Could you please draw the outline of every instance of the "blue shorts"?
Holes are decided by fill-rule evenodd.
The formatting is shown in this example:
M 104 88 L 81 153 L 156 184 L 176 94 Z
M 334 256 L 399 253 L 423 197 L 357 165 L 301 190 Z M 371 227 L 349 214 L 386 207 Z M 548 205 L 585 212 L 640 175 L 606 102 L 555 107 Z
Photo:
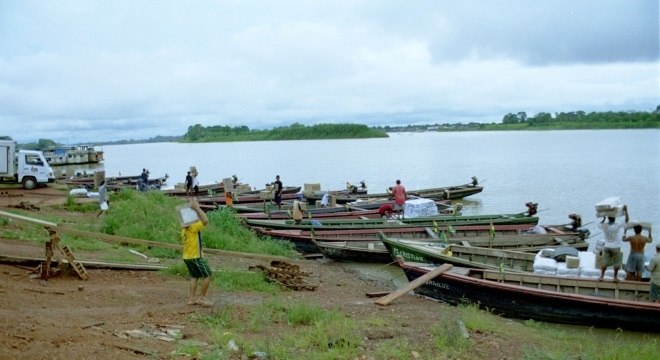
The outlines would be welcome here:
M 644 269 L 644 254 L 642 253 L 630 253 L 627 262 L 626 267 L 626 271 L 630 273 L 638 273 L 641 275 Z

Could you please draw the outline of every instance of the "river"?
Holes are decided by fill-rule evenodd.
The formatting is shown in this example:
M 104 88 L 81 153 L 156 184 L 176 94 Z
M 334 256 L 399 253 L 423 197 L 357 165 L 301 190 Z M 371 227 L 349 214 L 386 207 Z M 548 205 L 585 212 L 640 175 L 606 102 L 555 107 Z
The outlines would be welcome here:
M 579 213 L 593 234 L 592 240 L 601 238 L 593 205 L 606 197 L 617 196 L 629 207 L 631 219 L 659 224 L 660 217 L 660 130 L 647 130 L 577 130 L 545 131 L 392 133 L 389 138 L 370 139 L 246 142 L 186 144 L 182 143 L 157 143 L 103 146 L 106 176 L 139 174 L 143 168 L 149 169 L 152 177 L 169 174 L 168 186 L 183 182 L 187 171 L 192 165 L 198 169 L 200 184 L 212 183 L 235 174 L 240 181 L 261 189 L 279 174 L 284 184 L 302 186 L 306 183 L 320 183 L 323 189 L 342 189 L 348 180 L 355 185 L 364 179 L 370 192 L 382 192 L 399 178 L 408 190 L 463 184 L 476 175 L 485 191 L 462 200 L 465 214 L 509 213 L 526 211 L 525 203 L 529 201 L 538 203 L 540 222 L 544 224 L 568 223 L 568 213 Z M 655 251 L 647 245 L 647 255 Z

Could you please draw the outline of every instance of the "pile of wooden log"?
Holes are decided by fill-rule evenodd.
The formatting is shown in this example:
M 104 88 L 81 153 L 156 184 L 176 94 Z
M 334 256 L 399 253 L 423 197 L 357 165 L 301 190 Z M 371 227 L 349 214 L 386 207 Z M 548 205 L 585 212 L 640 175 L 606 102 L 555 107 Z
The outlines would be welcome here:
M 282 286 L 295 290 L 309 290 L 314 291 L 319 285 L 310 284 L 302 278 L 305 276 L 309 276 L 310 273 L 301 271 L 299 266 L 288 263 L 284 261 L 271 261 L 270 266 L 257 265 L 248 267 L 251 270 L 257 270 L 262 271 L 268 280 L 279 284 Z

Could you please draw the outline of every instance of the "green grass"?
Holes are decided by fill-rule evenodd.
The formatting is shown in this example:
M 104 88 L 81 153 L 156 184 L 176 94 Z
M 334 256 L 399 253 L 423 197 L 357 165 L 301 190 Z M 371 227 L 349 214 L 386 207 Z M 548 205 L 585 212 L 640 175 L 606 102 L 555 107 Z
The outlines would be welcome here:
M 176 213 L 176 207 L 185 201 L 175 197 L 170 197 L 159 192 L 150 192 L 144 193 L 131 190 L 123 190 L 113 197 L 111 209 L 103 218 L 102 231 L 109 234 L 160 242 L 180 244 L 181 231 Z M 232 210 L 224 209 L 207 213 L 210 224 L 201 232 L 205 247 L 225 250 L 293 257 L 297 255 L 292 244 L 259 238 L 254 232 L 242 225 Z M 137 250 L 153 257 L 166 258 L 175 258 L 181 255 L 179 251 L 168 249 L 148 249 L 144 247 Z
M 357 349 L 362 340 L 355 322 L 334 311 L 324 310 L 322 307 L 304 302 L 285 303 L 276 298 L 251 307 L 245 307 L 238 305 L 229 305 L 221 308 L 209 315 L 198 319 L 211 330 L 214 349 L 212 353 L 222 359 L 226 358 L 229 339 L 234 341 L 243 354 L 251 355 L 256 352 L 267 353 L 269 359 L 354 359 L 358 354 Z
M 181 244 L 181 231 L 176 213 L 176 207 L 184 203 L 183 199 L 168 196 L 156 191 L 144 193 L 129 189 L 111 194 L 111 209 L 99 218 L 88 216 L 68 216 L 47 215 L 38 217 L 43 220 L 87 231 L 100 231 L 107 234 L 171 244 Z M 254 232 L 242 224 L 231 209 L 224 209 L 208 213 L 209 223 L 202 233 L 205 247 L 233 251 L 289 257 L 297 257 L 297 253 L 291 243 L 258 237 Z M 17 224 L 0 218 L 0 235 L 10 239 L 25 240 L 44 244 L 49 236 L 41 227 L 27 224 Z M 60 235 L 65 243 L 75 250 L 104 250 L 109 249 L 104 242 L 90 238 Z M 173 259 L 180 257 L 180 250 L 142 246 L 136 246 L 136 250 L 151 257 Z M 97 213 L 99 204 L 93 203 L 78 204 L 70 195 L 61 209 L 75 213 Z

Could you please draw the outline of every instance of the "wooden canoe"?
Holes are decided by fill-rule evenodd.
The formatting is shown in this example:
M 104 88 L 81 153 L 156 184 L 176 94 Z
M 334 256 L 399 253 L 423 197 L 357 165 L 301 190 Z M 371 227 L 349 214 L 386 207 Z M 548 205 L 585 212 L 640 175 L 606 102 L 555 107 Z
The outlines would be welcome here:
M 524 213 L 518 213 L 516 214 L 472 215 L 441 215 L 430 217 L 423 217 L 393 220 L 389 219 L 328 219 L 330 220 L 304 219 L 300 224 L 296 224 L 293 220 L 276 220 L 246 219 L 246 223 L 250 226 L 274 229 L 303 229 L 307 230 L 316 229 L 330 230 L 331 229 L 371 229 L 401 227 L 430 227 L 442 225 L 450 225 L 454 226 L 463 225 L 495 224 L 499 225 L 512 224 L 536 225 L 540 218 L 533 216 L 528 216 Z
M 448 263 L 457 266 L 495 270 L 505 269 L 507 271 L 532 273 L 535 258 L 535 254 L 529 252 L 505 250 L 498 247 L 476 247 L 434 242 L 399 239 L 389 238 L 381 235 L 381 240 L 389 253 L 392 260 L 400 256 L 406 261 L 441 264 Z M 524 238 L 517 241 L 521 248 L 528 248 Z M 557 245 L 552 242 L 542 248 L 548 248 Z
M 366 209 L 352 206 L 348 204 L 344 204 L 336 207 L 311 207 L 314 205 L 308 205 L 304 212 L 308 218 L 319 219 L 380 219 L 381 217 L 378 208 Z M 273 211 L 269 206 L 266 212 L 262 211 L 258 212 L 248 210 L 257 208 L 259 207 L 237 206 L 233 208 L 239 212 L 238 216 L 247 219 L 254 219 L 261 220 L 276 219 L 281 220 L 292 219 L 291 207 L 287 204 L 282 210 L 277 210 L 277 206 Z M 461 215 L 461 213 L 455 211 L 449 201 L 438 201 L 436 204 L 439 214 L 450 215 Z
M 342 242 L 332 241 L 317 241 L 313 239 L 311 241 L 324 256 L 335 261 L 365 262 L 378 263 L 389 263 L 393 261 L 390 255 L 384 245 L 381 241 L 346 241 Z
M 461 199 L 465 197 L 479 193 L 483 191 L 483 186 L 468 184 L 461 185 L 422 189 L 407 191 L 409 198 L 413 198 L 420 197 L 435 200 L 450 200 Z M 336 194 L 335 197 L 337 203 L 343 203 L 352 202 L 360 199 L 377 198 L 390 198 L 391 194 L 388 192 L 383 193 L 353 194 Z M 314 193 L 304 195 L 308 202 L 313 203 L 318 200 L 321 200 L 325 192 L 316 192 Z
M 471 242 L 475 245 L 489 246 L 491 229 L 489 225 L 471 225 L 469 226 L 456 226 L 451 232 L 447 232 L 447 227 L 441 228 L 437 231 L 430 227 L 388 228 L 376 229 L 341 230 L 314 230 L 253 228 L 258 233 L 276 239 L 291 241 L 299 251 L 308 252 L 317 252 L 318 250 L 312 242 L 312 238 L 319 241 L 353 242 L 357 241 L 380 242 L 379 233 L 381 232 L 387 237 L 439 242 L 444 229 L 448 243 L 462 244 Z M 520 241 L 514 242 L 509 238 L 523 234 L 528 242 L 539 246 L 543 244 L 549 246 L 553 243 L 564 246 L 569 245 L 581 248 L 588 246 L 584 239 L 589 233 L 562 231 L 554 226 L 541 226 L 531 227 L 527 225 L 494 225 L 495 241 L 496 248 L 501 243 L 504 248 L 520 247 Z M 539 227 L 544 230 L 545 234 L 531 233 L 532 228 L 535 232 Z

